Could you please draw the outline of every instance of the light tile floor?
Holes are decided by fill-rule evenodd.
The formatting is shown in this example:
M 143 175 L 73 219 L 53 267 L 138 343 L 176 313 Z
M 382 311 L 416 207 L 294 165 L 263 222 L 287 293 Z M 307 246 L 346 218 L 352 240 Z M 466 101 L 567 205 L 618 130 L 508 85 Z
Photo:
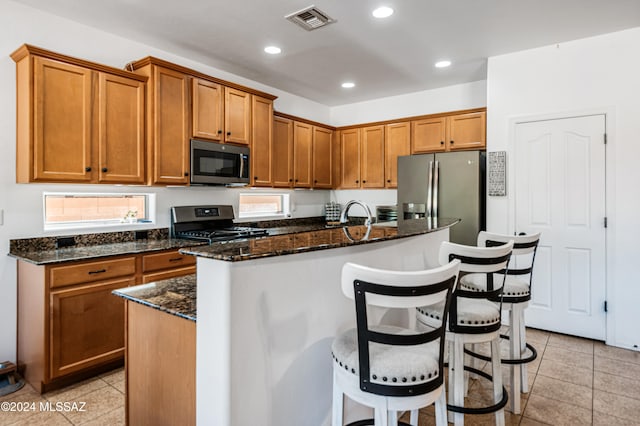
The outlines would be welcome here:
M 506 410 L 505 415 L 506 425 L 534 426 L 539 425 L 603 425 L 640 425 L 640 352 L 606 346 L 605 343 L 531 329 L 527 329 L 527 339 L 538 351 L 538 358 L 528 366 L 530 392 L 522 395 L 522 415 L 514 415 Z M 36 403 L 36 410 L 19 413 L 0 411 L 0 425 L 44 425 L 48 426 L 67 425 L 124 425 L 124 372 L 120 369 L 56 391 L 39 396 L 29 384 L 17 392 L 0 398 L 0 402 Z M 480 405 L 492 398 L 491 384 L 476 380 L 471 380 L 467 404 Z M 48 412 L 39 410 L 39 403 L 52 402 L 86 402 L 86 412 Z M 492 415 L 465 415 L 465 424 L 471 426 L 496 424 Z M 432 407 L 420 411 L 420 426 L 435 424 Z M 508 367 L 503 367 L 504 384 L 508 385 Z

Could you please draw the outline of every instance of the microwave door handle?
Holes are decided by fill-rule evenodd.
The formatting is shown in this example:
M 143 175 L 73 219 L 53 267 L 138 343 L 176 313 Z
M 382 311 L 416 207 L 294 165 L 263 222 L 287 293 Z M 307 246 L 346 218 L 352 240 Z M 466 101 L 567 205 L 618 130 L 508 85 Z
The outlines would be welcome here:
M 433 161 L 429 161 L 428 176 L 427 188 L 426 211 L 426 217 L 432 217 L 432 199 L 433 195 L 432 191 L 433 183 Z
M 438 197 L 439 175 L 439 161 L 436 160 L 434 163 L 434 171 L 433 194 L 433 217 L 436 218 L 438 217 Z
M 243 154 L 241 153 L 237 154 L 239 155 L 240 168 L 239 177 L 243 177 L 244 175 L 244 165 Z

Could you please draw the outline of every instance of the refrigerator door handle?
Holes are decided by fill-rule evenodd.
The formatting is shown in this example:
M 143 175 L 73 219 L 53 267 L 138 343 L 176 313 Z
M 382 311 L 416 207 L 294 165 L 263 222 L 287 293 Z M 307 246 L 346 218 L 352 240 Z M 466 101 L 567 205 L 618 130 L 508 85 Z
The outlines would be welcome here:
M 428 178 L 427 194 L 426 205 L 426 212 L 425 216 L 428 218 L 432 216 L 432 209 L 433 187 L 433 161 L 429 161 Z
M 433 208 L 433 217 L 436 218 L 438 217 L 438 197 L 439 175 L 439 162 L 437 159 L 434 163 L 434 167 L 433 192 L 433 202 L 432 200 Z

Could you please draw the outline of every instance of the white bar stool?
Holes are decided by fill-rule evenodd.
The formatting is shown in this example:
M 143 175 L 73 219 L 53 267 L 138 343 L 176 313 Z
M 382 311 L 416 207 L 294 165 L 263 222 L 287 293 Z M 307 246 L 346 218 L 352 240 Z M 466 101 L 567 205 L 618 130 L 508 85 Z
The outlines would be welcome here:
M 375 418 L 353 422 L 352 426 L 370 424 L 385 426 L 397 424 L 397 412 L 402 411 L 411 411 L 411 425 L 418 426 L 418 409 L 435 403 L 437 426 L 447 426 L 446 402 L 444 388 L 444 367 L 443 363 L 445 323 L 420 330 L 388 325 L 370 324 L 375 314 L 376 307 L 410 309 L 412 314 L 415 307 L 427 304 L 437 304 L 441 306 L 440 315 L 446 320 L 447 310 L 456 281 L 460 262 L 456 260 L 434 269 L 422 271 L 393 271 L 376 269 L 350 263 L 345 264 L 342 271 L 342 291 L 348 297 L 355 300 L 356 320 L 357 327 L 337 336 L 332 345 L 333 364 L 333 399 L 332 426 L 343 426 L 344 395 L 361 404 L 374 408 Z
M 514 242 L 512 255 L 506 274 L 502 302 L 502 309 L 509 312 L 509 327 L 508 334 L 501 337 L 509 339 L 510 354 L 508 359 L 502 359 L 502 363 L 510 365 L 511 411 L 515 414 L 520 414 L 521 410 L 520 392 L 528 393 L 528 384 L 527 367 L 522 365 L 537 359 L 537 352 L 533 346 L 526 343 L 526 331 L 524 317 L 524 311 L 528 306 L 531 295 L 532 273 L 537 248 L 541 233 L 513 236 L 481 231 L 478 236 L 477 245 L 481 247 L 497 247 L 510 241 Z M 460 277 L 460 288 L 471 291 L 484 290 L 485 286 L 481 275 L 471 274 Z M 485 356 L 473 355 L 479 358 L 488 360 Z M 530 355 L 526 356 L 528 348 Z
M 456 288 L 451 301 L 446 338 L 449 342 L 449 399 L 448 410 L 454 413 L 453 420 L 456 426 L 464 425 L 464 414 L 481 414 L 494 413 L 497 426 L 504 426 L 504 407 L 508 400 L 508 395 L 502 384 L 500 353 L 501 306 L 493 301 L 501 299 L 505 278 L 494 280 L 494 274 L 507 268 L 513 246 L 513 240 L 504 245 L 489 248 L 461 245 L 443 241 L 440 249 L 439 260 L 441 264 L 457 259 L 461 261 L 459 274 L 471 273 L 476 274 L 484 280 L 486 288 L 472 291 Z M 464 406 L 465 388 L 465 370 L 492 381 L 494 385 L 494 404 L 486 407 L 472 408 Z M 464 367 L 464 344 L 486 343 L 491 343 L 491 355 L 492 371 L 491 375 L 471 367 Z M 417 309 L 418 322 L 432 326 L 440 322 L 437 306 L 424 306 Z

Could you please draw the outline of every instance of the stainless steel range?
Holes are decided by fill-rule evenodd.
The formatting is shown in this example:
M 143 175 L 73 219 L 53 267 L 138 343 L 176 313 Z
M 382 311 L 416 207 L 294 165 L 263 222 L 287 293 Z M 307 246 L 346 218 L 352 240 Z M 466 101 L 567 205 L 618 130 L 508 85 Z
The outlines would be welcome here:
M 210 242 L 220 242 L 245 238 L 250 238 L 268 235 L 268 230 L 261 228 L 235 226 L 233 223 L 234 215 L 232 206 L 228 205 L 206 205 L 202 206 L 180 206 L 171 208 L 171 229 L 172 237 L 189 239 Z

